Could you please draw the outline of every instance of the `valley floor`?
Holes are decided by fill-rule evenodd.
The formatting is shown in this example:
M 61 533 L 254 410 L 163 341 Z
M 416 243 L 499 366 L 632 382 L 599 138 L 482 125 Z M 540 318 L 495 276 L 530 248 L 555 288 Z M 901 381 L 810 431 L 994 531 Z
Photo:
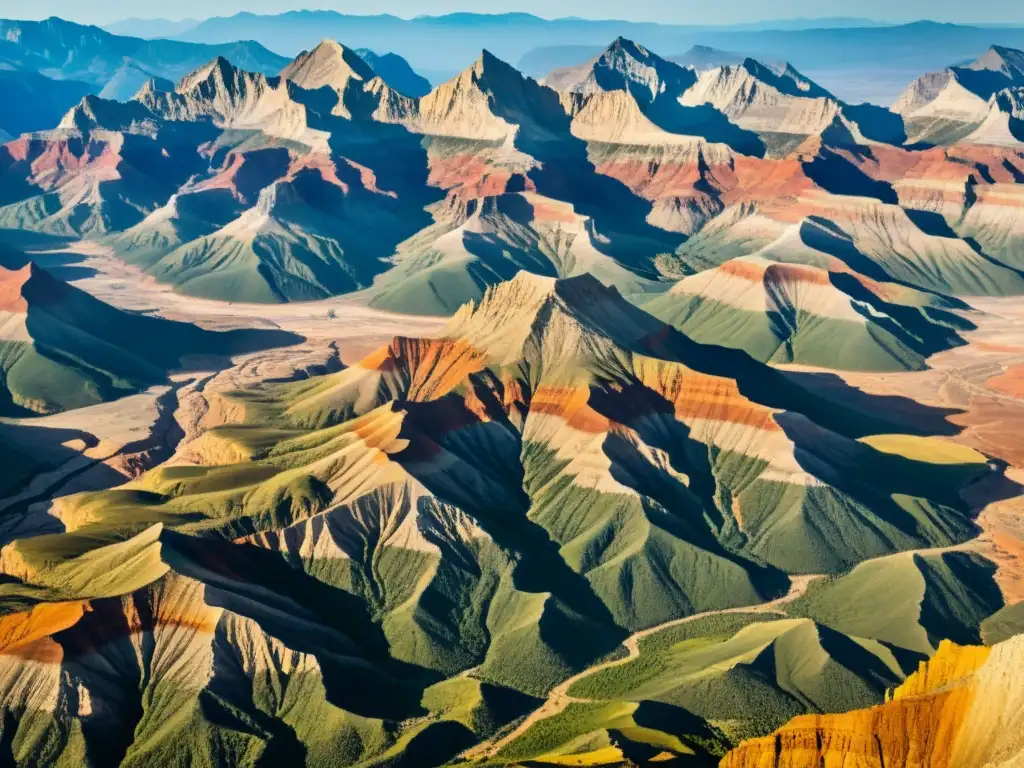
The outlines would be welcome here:
M 111 305 L 124 309 L 158 314 L 169 319 L 194 322 L 213 330 L 241 328 L 279 329 L 299 334 L 312 341 L 327 340 L 336 342 L 342 361 L 347 364 L 355 362 L 396 335 L 415 336 L 431 335 L 445 325 L 444 318 L 398 314 L 367 307 L 358 294 L 315 301 L 278 304 L 251 304 L 200 299 L 177 293 L 168 285 L 161 284 L 138 268 L 127 264 L 113 255 L 109 248 L 85 240 L 67 249 L 66 253 L 80 256 L 74 267 L 89 276 L 75 281 L 75 285 Z
M 643 639 L 684 624 L 696 622 L 712 616 L 723 616 L 733 614 L 772 614 L 785 617 L 784 606 L 803 596 L 812 582 L 821 577 L 816 575 L 794 577 L 788 593 L 780 598 L 763 604 L 704 612 L 669 621 L 634 633 L 623 641 L 622 645 L 626 653 L 590 667 L 564 681 L 551 691 L 542 705 L 512 727 L 464 753 L 463 757 L 468 760 L 476 760 L 493 757 L 540 721 L 554 717 L 565 710 L 571 703 L 592 703 L 598 700 L 571 695 L 569 690 L 577 683 L 608 669 L 632 662 L 639 658 L 641 653 L 640 643 Z

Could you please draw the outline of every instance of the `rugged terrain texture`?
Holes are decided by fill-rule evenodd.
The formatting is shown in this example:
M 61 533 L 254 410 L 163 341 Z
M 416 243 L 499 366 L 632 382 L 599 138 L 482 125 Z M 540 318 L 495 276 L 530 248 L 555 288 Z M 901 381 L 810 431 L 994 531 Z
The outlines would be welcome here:
M 0 225 L 50 238 L 99 240 L 164 283 L 191 296 L 272 303 L 314 299 L 362 290 L 377 308 L 445 315 L 523 269 L 555 278 L 591 273 L 639 301 L 664 293 L 658 312 L 675 323 L 690 314 L 693 283 L 668 293 L 675 281 L 754 253 L 762 259 L 808 266 L 850 299 L 852 313 L 867 314 L 869 339 L 850 343 L 883 348 L 866 356 L 868 367 L 914 368 L 937 347 L 956 345 L 960 328 L 942 312 L 952 306 L 942 296 L 1014 295 L 1024 291 L 1020 269 L 1022 146 L 999 131 L 1003 114 L 1012 130 L 1020 99 L 1004 88 L 995 96 L 986 130 L 930 144 L 905 142 L 903 116 L 878 108 L 844 103 L 788 65 L 769 66 L 750 59 L 698 69 L 682 66 L 621 37 L 597 58 L 560 77 L 558 90 L 539 84 L 487 52 L 462 73 L 425 94 L 387 81 L 369 56 L 329 40 L 303 53 L 274 76 L 246 70 L 218 57 L 176 83 L 150 77 L 126 103 L 89 96 L 67 113 L 54 130 L 10 141 L 0 149 Z M 782 326 L 802 325 L 800 299 L 769 297 L 763 304 L 750 294 L 757 311 L 732 315 L 738 338 L 774 336 L 756 353 L 816 364 L 814 334 Z M 969 69 L 981 78 L 1013 78 L 1013 51 L 1000 49 Z
M 17 138 L 0 147 L 0 229 L 32 254 L 0 246 L 0 464 L 0 764 L 115 765 L 715 765 L 732 748 L 727 765 L 920 765 L 922 759 L 1004 767 L 1019 729 L 1012 655 L 1024 623 L 1024 511 L 1021 506 L 1024 344 L 1017 296 L 1024 293 L 1024 154 L 1013 136 L 1021 105 L 1013 88 L 1000 87 L 977 129 L 908 142 L 902 114 L 844 103 L 793 68 L 730 55 L 690 68 L 620 37 L 592 60 L 539 84 L 487 51 L 452 79 L 427 92 L 396 64 L 328 40 L 269 71 L 221 56 L 190 67 L 176 83 L 147 74 L 130 100 L 85 96 L 51 130 Z M 1014 52 L 1000 49 L 963 70 L 992 81 L 1015 77 Z M 1005 741 L 973 742 L 995 720 Z M 927 109 L 926 85 L 908 107 Z
M 940 72 L 926 74 L 914 81 L 900 97 L 893 108 L 905 117 L 910 141 L 940 143 L 961 140 L 972 143 L 1017 146 L 1024 138 L 1024 116 L 1019 107 L 1021 92 L 1024 87 L 1024 52 L 994 45 L 979 59 L 963 66 L 950 67 Z
M 511 764 L 538 757 L 597 753 L 609 762 L 690 755 L 709 762 L 739 738 L 775 728 L 800 711 L 837 712 L 875 702 L 955 627 L 969 638 L 1003 605 L 986 558 L 965 556 L 904 570 L 902 551 L 957 546 L 979 532 L 963 490 L 999 478 L 975 452 L 949 449 L 942 465 L 888 446 L 886 436 L 908 428 L 827 402 L 739 351 L 701 345 L 635 307 L 591 276 L 557 280 L 523 273 L 460 310 L 437 338 L 400 337 L 342 371 L 206 397 L 209 418 L 183 416 L 176 455 L 125 485 L 61 498 L 34 515 L 2 550 L 6 699 L 3 737 L 17 765 L 39 756 L 94 765 L 145 764 L 183 754 L 238 764 L 338 760 L 360 765 L 441 764 L 465 749 L 469 759 Z M 906 634 L 893 638 L 886 623 L 840 625 L 844 573 L 863 562 L 891 563 L 908 590 L 960 590 L 955 623 L 907 616 Z M 616 667 L 581 675 L 622 645 L 648 673 L 615 676 Z M 500 733 L 556 694 L 562 703 L 504 737 Z M 801 593 L 815 574 L 832 574 L 826 589 Z M 863 590 L 891 588 L 893 577 L 870 580 Z
M 88 93 L 119 100 L 128 100 L 146 80 L 154 77 L 176 80 L 217 55 L 225 56 L 241 67 L 257 71 L 276 72 L 288 61 L 253 41 L 210 45 L 164 40 L 149 40 L 112 34 L 94 26 L 87 26 L 52 17 L 42 21 L 0 20 L 0 37 L 4 42 L 0 75 L 0 93 L 5 107 L 0 117 L 0 129 L 15 137 L 22 133 L 52 128 L 61 115 Z
M 870 709 L 839 715 L 798 717 L 770 736 L 744 743 L 721 761 L 722 768 L 792 767 L 824 765 L 839 765 L 863 768 L 930 766 L 934 768 L 1010 768 L 1019 765 L 1024 749 L 1024 684 L 1020 674 L 1024 645 L 1024 638 L 1017 637 L 993 647 L 962 647 L 944 642 L 935 656 L 893 691 L 891 700 Z

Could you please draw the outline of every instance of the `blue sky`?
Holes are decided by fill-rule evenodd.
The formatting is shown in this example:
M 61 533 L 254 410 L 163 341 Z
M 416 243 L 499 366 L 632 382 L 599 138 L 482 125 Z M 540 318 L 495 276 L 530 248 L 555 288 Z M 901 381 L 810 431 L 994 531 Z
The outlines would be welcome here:
M 797 17 L 855 16 L 890 21 L 905 21 L 925 18 L 942 21 L 971 22 L 1024 22 L 1024 0 L 983 0 L 979 3 L 960 0 L 756 0 L 630 0 L 496 0 L 484 3 L 461 0 L 318 0 L 299 2 L 284 0 L 174 0 L 170 2 L 147 3 L 136 0 L 32 0 L 0 0 L 0 18 L 42 18 L 53 14 L 81 22 L 101 24 L 131 16 L 160 17 L 174 19 L 233 14 L 241 9 L 264 14 L 302 8 L 327 8 L 348 13 L 390 13 L 405 17 L 470 10 L 482 12 L 524 11 L 547 17 L 575 15 L 593 18 L 620 18 L 694 24 L 724 24 Z

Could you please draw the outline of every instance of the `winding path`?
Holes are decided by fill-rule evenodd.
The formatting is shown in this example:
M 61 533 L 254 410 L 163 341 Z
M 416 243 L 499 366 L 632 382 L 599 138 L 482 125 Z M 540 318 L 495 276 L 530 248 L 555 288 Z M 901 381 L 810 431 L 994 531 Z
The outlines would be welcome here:
M 805 594 L 811 582 L 822 577 L 819 575 L 792 576 L 790 590 L 786 595 L 773 601 L 754 605 L 708 611 L 676 619 L 636 632 L 625 639 L 621 644 L 627 651 L 627 655 L 592 666 L 565 680 L 549 692 L 543 704 L 528 715 L 510 730 L 501 730 L 489 739 L 467 750 L 460 756 L 468 760 L 478 760 L 492 757 L 538 722 L 552 717 L 564 711 L 570 703 L 589 703 L 593 700 L 569 695 L 568 691 L 579 681 L 604 670 L 631 662 L 640 656 L 640 640 L 662 631 L 711 616 L 744 613 L 765 613 L 784 614 L 780 607 L 797 599 Z

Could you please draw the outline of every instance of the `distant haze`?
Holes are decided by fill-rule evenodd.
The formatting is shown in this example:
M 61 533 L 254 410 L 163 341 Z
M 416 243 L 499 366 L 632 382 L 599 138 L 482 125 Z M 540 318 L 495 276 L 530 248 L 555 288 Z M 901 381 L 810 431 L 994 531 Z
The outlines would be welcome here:
M 308 8 L 335 10 L 342 13 L 388 13 L 408 18 L 422 14 L 436 15 L 462 11 L 501 13 L 516 12 L 532 13 L 548 18 L 574 15 L 589 18 L 615 18 L 685 24 L 736 24 L 776 19 L 853 16 L 891 22 L 925 19 L 966 23 L 1024 22 L 1024 3 L 1019 0 L 987 0 L 981 3 L 966 3 L 961 0 L 862 0 L 854 4 L 837 0 L 779 0 L 771 4 L 760 0 L 730 0 L 722 3 L 658 0 L 634 0 L 626 4 L 616 0 L 566 0 L 554 3 L 543 0 L 504 0 L 483 5 L 467 3 L 463 0 L 386 0 L 377 3 L 339 2 L 290 2 L 286 0 L 183 0 L 163 5 L 141 5 L 135 0 L 95 0 L 87 4 L 77 0 L 38 0 L 30 5 L 10 0 L 0 0 L 0 18 L 43 18 L 53 15 L 85 23 L 106 24 L 126 17 L 163 15 L 172 19 L 230 15 L 243 11 L 267 14 Z

